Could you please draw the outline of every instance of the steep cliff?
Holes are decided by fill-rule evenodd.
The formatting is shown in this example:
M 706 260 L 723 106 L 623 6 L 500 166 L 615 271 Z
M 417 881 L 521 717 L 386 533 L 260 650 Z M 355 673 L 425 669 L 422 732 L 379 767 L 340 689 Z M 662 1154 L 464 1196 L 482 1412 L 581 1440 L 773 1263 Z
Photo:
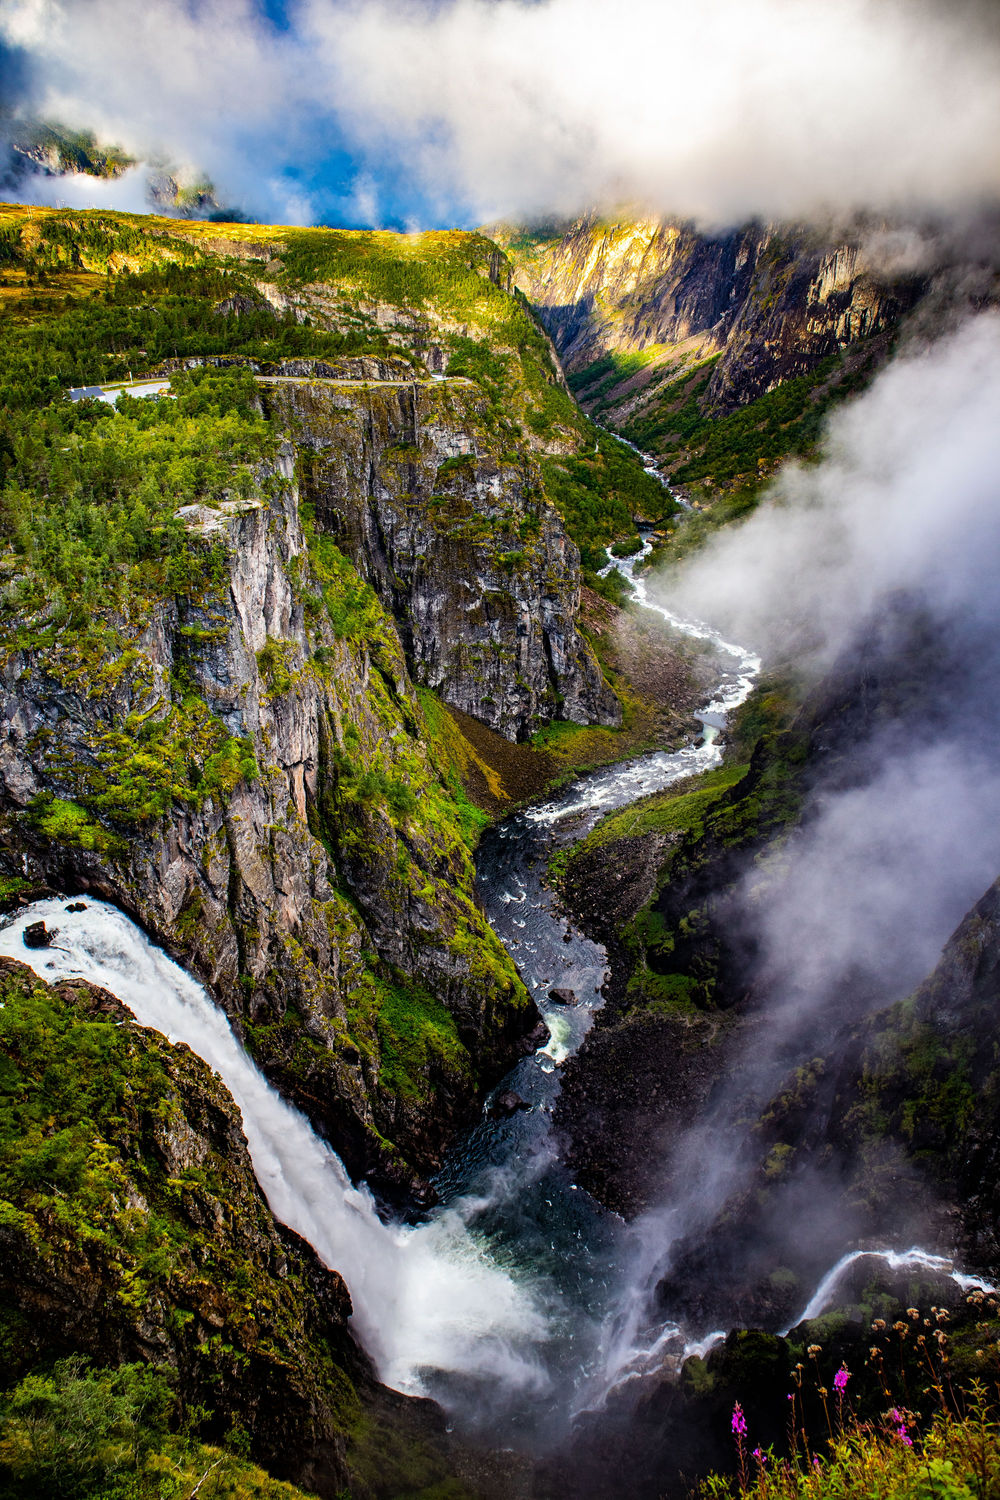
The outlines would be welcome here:
M 313 508 L 318 526 L 336 539 L 396 618 L 415 681 L 439 691 L 444 700 L 512 739 L 523 738 L 554 716 L 578 723 L 620 723 L 621 709 L 574 622 L 579 606 L 579 555 L 544 493 L 541 472 L 528 455 L 507 453 L 490 426 L 488 399 L 472 381 L 442 377 L 356 390 L 337 383 L 290 382 L 267 390 L 268 408 L 296 441 L 303 494 Z
M 637 392 L 653 373 L 719 355 L 707 394 L 708 404 L 723 411 L 761 394 L 789 376 L 801 374 L 838 348 L 890 326 L 919 292 L 922 281 L 896 273 L 887 275 L 866 243 L 872 235 L 859 230 L 838 240 L 831 233 L 803 226 L 751 224 L 712 235 L 668 218 L 610 222 L 591 217 L 578 221 L 559 235 L 498 233 L 517 263 L 516 279 L 552 334 L 564 366 L 590 401 L 597 399 L 589 389 L 601 376 L 594 366 L 607 355 L 646 355 L 631 373 L 649 370 L 632 388 Z M 613 360 L 603 376 L 616 374 Z
M 863 364 L 884 356 L 884 339 L 926 288 L 927 276 L 887 267 L 872 230 L 825 231 L 804 226 L 752 224 L 707 234 L 671 219 L 602 220 L 592 216 L 552 231 L 494 230 L 517 264 L 516 280 L 550 332 L 573 387 L 587 410 L 666 460 L 686 480 L 704 477 L 689 470 L 711 434 L 711 425 L 789 381 L 809 377 L 811 404 L 822 403 L 846 380 L 849 388 L 863 373 Z M 742 474 L 795 448 L 801 434 L 788 431 L 774 453 L 746 454 Z M 858 356 L 843 365 L 841 355 L 858 344 Z
M 287 445 L 247 500 L 180 507 L 189 553 L 214 579 L 194 597 L 132 601 L 135 613 L 104 615 L 100 627 L 119 636 L 113 654 L 89 656 L 75 631 L 51 631 L 36 616 L 30 651 L 9 643 L 4 662 L 2 779 L 8 861 L 57 888 L 101 890 L 133 912 L 199 972 L 246 1031 L 259 1060 L 303 1103 L 355 1170 L 404 1182 L 431 1165 L 454 1124 L 468 1114 L 480 1088 L 504 1071 L 537 1017 L 508 959 L 477 909 L 459 815 L 436 771 L 430 735 L 410 682 L 398 634 L 369 589 L 327 538 L 303 531 Z
M 1 960 L 0 982 L 0 1383 L 5 1387 L 38 1365 L 68 1354 L 88 1355 L 103 1367 L 139 1360 L 171 1371 L 186 1411 L 196 1420 L 199 1404 L 211 1412 L 202 1427 L 218 1438 L 235 1426 L 252 1435 L 252 1452 L 267 1468 L 322 1494 L 393 1495 L 448 1476 L 441 1423 L 429 1403 L 408 1400 L 382 1388 L 349 1331 L 350 1297 L 340 1276 L 322 1265 L 307 1245 L 275 1222 L 257 1184 L 234 1103 L 211 1070 L 187 1049 L 139 1027 L 112 996 L 76 981 L 49 988 L 18 963 Z

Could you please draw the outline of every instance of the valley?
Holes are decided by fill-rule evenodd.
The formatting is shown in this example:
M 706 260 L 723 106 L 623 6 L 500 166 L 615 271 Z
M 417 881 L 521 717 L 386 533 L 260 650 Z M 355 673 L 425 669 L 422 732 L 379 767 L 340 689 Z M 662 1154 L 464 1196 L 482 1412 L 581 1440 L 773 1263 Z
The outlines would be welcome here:
M 992 741 L 995 660 L 988 410 L 997 390 L 996 272 L 948 245 L 919 275 L 885 253 L 885 225 L 835 234 L 759 223 L 715 237 L 665 219 L 413 234 L 217 223 L 0 205 L 0 984 L 0 1382 L 11 1393 L 44 1376 L 73 1390 L 141 1365 L 156 1374 L 162 1415 L 130 1494 L 178 1494 L 224 1463 L 246 1495 L 538 1497 L 684 1495 L 712 1470 L 733 1471 L 728 1425 L 734 1401 L 780 1452 L 789 1385 L 814 1357 L 850 1365 L 863 1415 L 880 1409 L 870 1329 L 946 1308 L 958 1386 L 993 1377 L 996 1258 L 996 769 L 963 726 Z M 33 1472 L 14 1420 L 0 1435 L 0 1463 Z M 801 1407 L 808 1442 L 823 1430 L 817 1378 Z M 944 450 L 953 516 L 940 504 Z

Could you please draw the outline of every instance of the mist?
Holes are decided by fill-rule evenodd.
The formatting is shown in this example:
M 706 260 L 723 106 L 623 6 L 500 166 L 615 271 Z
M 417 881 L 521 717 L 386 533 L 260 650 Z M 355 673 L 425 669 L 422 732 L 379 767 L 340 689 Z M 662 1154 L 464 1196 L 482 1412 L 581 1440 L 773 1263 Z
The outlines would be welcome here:
M 771 998 L 771 1048 L 794 1025 L 814 1039 L 818 1016 L 840 1025 L 871 1004 L 905 996 L 926 975 L 955 925 L 1000 871 L 1000 770 L 992 747 L 1000 718 L 994 687 L 1000 673 L 1000 601 L 994 584 L 1000 548 L 1000 316 L 986 312 L 929 346 L 909 352 L 885 369 L 868 392 L 832 417 L 819 464 L 787 467 L 772 487 L 771 496 L 743 525 L 722 533 L 666 585 L 673 607 L 695 609 L 762 652 L 766 666 L 790 666 L 814 685 L 835 725 L 854 711 L 837 754 L 819 758 L 801 826 L 775 857 L 746 875 L 730 919 L 748 929 L 760 953 L 757 983 Z M 866 717 L 850 702 L 865 671 L 894 682 L 898 708 Z
M 84 209 L 100 208 L 132 213 L 148 213 L 152 211 L 147 176 L 141 167 L 134 167 L 114 178 L 100 178 L 84 173 L 68 173 L 55 178 L 31 174 L 20 176 L 12 183 L 8 191 L 9 199 L 23 204 Z
M 610 1375 L 613 1379 L 657 1326 L 656 1289 L 666 1275 L 678 1286 L 712 1267 L 723 1286 L 790 1264 L 815 1275 L 872 1228 L 845 1200 L 839 1161 L 799 1168 L 766 1211 L 743 1202 L 768 1144 L 755 1137 L 754 1121 L 798 1067 L 817 1056 L 835 1059 L 849 1029 L 866 1016 L 912 993 L 935 965 L 951 933 L 1000 872 L 1000 770 L 994 748 L 1000 725 L 1000 602 L 994 581 L 1000 547 L 1000 316 L 985 312 L 935 343 L 899 356 L 865 393 L 831 420 L 819 463 L 788 468 L 773 485 L 769 500 L 741 526 L 723 532 L 677 573 L 646 585 L 676 608 L 692 608 L 762 652 L 765 666 L 792 668 L 804 678 L 807 720 L 822 726 L 800 822 L 755 859 L 720 903 L 715 920 L 747 946 L 750 1001 L 711 1106 L 664 1158 L 661 1199 L 631 1230 L 632 1263 L 623 1280 Z M 912 1187 L 878 1209 L 886 1236 L 941 1236 L 926 1187 L 914 1177 Z M 733 1237 L 733 1214 L 753 1217 L 748 1243 Z M 913 1178 L 913 1167 L 900 1159 L 898 1181 Z
M 997 480 L 1000 440 L 995 418 L 1000 400 L 1000 316 L 992 311 L 970 319 L 945 338 L 909 351 L 885 369 L 864 396 L 835 412 L 829 422 L 819 465 L 787 465 L 771 487 L 767 501 L 744 524 L 721 533 L 663 586 L 677 605 L 695 610 L 762 651 L 772 662 L 795 658 L 817 674 L 830 666 L 865 624 L 878 603 L 899 590 L 920 595 L 933 610 L 981 624 L 994 621 L 998 611 L 992 567 L 1000 522 Z
M 212 177 L 222 197 L 274 222 L 459 223 L 576 213 L 592 205 L 631 203 L 717 225 L 747 218 L 805 218 L 870 210 L 886 213 L 963 212 L 995 199 L 1000 182 L 1000 29 L 994 7 L 866 0 L 700 0 L 630 0 L 611 17 L 601 0 L 449 0 L 431 5 L 408 0 L 289 0 L 286 25 L 274 25 L 251 0 L 154 0 L 140 9 L 122 0 L 10 0 L 0 20 L 0 38 L 31 76 L 33 107 L 44 116 L 91 129 L 146 160 L 158 154 Z

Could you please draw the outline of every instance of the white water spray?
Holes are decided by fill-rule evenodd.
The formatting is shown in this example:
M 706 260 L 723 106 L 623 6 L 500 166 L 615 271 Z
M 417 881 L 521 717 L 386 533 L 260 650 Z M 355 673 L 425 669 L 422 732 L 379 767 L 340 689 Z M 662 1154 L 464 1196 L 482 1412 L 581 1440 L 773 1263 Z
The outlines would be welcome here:
M 543 1390 L 547 1379 L 531 1348 L 545 1338 L 545 1323 L 529 1288 L 489 1261 L 467 1231 L 460 1202 L 426 1225 L 412 1228 L 382 1224 L 368 1190 L 354 1187 L 336 1154 L 268 1083 L 240 1046 L 225 1016 L 201 985 L 157 948 L 115 907 L 87 898 L 84 911 L 68 912 L 64 900 L 35 902 L 0 932 L 0 954 L 21 960 L 48 982 L 78 976 L 117 995 L 139 1022 L 191 1047 L 220 1077 L 240 1108 L 255 1173 L 274 1215 L 309 1242 L 326 1264 L 344 1274 L 353 1300 L 355 1326 L 384 1383 L 411 1393 L 422 1392 L 421 1369 L 443 1369 L 471 1376 L 488 1375 L 515 1387 Z M 25 947 L 21 937 L 27 924 L 41 920 L 56 934 L 54 947 L 36 950 Z

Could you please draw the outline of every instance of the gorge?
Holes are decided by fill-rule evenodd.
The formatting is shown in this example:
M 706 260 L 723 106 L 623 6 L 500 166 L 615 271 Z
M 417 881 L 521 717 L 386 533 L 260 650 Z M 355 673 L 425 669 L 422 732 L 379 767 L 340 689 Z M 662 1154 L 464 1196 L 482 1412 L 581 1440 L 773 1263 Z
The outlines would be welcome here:
M 778 1433 L 795 1353 L 820 1340 L 855 1362 L 873 1314 L 933 1297 L 962 1326 L 966 1294 L 990 1298 L 996 1267 L 994 1115 L 996 770 L 965 727 L 993 734 L 996 313 L 951 305 L 949 332 L 907 343 L 908 316 L 944 317 L 925 286 L 886 293 L 859 364 L 811 449 L 798 416 L 764 427 L 744 526 L 707 526 L 680 572 L 655 571 L 732 493 L 724 475 L 674 498 L 643 458 L 583 415 L 561 378 L 566 326 L 512 292 L 519 263 L 480 235 L 349 234 L 6 211 L 14 303 L 5 370 L 2 817 L 5 1142 L 3 1370 L 9 1386 L 64 1353 L 171 1368 L 185 1401 L 211 1406 L 214 1440 L 236 1423 L 270 1472 L 319 1493 L 537 1495 L 673 1494 L 722 1463 L 727 1401 L 758 1402 L 760 1431 Z M 696 418 L 711 428 L 799 378 L 796 363 L 764 375 L 747 324 L 759 284 L 734 327 L 707 325 L 723 349 Z M 107 382 L 136 359 L 171 383 L 172 400 L 68 404 L 61 389 L 85 382 L 98 343 Z M 85 1094 L 46 1105 L 56 1035 L 90 1061 Z M 853 261 L 847 308 L 807 352 L 813 368 L 855 342 Z M 800 341 L 797 271 L 766 313 Z M 69 1313 L 82 1280 L 97 1289 L 84 1315 Z M 225 1180 L 239 1184 L 240 1214 L 227 1212 Z M 650 454 L 670 474 L 670 442 Z

